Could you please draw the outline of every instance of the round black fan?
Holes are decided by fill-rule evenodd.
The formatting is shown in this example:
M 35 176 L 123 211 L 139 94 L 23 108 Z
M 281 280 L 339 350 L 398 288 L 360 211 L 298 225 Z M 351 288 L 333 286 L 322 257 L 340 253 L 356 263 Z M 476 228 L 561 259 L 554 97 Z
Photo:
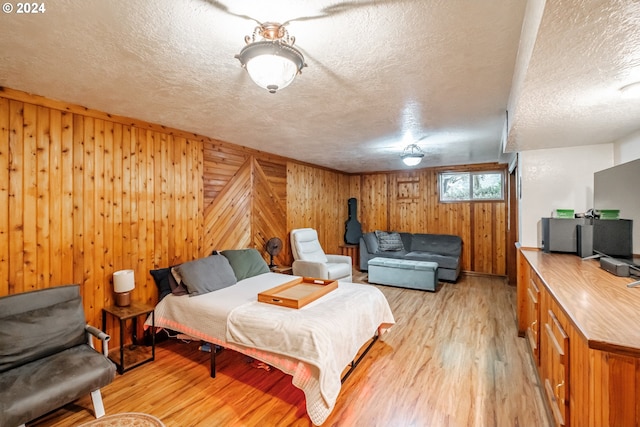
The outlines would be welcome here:
M 275 267 L 273 260 L 275 255 L 276 256 L 279 254 L 282 248 L 282 242 L 280 238 L 276 237 L 272 237 L 267 241 L 266 246 L 266 250 L 270 257 L 270 262 L 269 267 L 271 268 Z

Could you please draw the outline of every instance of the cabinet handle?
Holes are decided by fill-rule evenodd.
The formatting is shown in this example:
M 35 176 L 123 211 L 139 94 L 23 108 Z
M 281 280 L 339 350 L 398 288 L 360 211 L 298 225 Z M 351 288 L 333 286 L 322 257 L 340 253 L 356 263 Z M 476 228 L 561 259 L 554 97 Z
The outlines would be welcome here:
M 537 320 L 534 320 L 531 324 L 530 326 L 533 331 L 537 334 L 538 330 L 537 329 Z
M 559 389 L 565 385 L 565 382 L 563 378 L 563 381 L 555 386 L 555 395 L 557 399 L 563 402 L 564 402 L 564 398 L 561 398 L 559 394 Z

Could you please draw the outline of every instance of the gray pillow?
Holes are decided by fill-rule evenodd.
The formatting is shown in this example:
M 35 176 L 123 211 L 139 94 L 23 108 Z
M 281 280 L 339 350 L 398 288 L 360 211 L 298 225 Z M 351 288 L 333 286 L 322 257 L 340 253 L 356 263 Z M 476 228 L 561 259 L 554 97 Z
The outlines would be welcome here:
M 265 261 L 257 250 L 249 248 L 250 249 L 228 250 L 223 251 L 220 253 L 227 258 L 235 274 L 235 276 L 238 281 L 271 271 Z
M 218 255 L 213 255 L 207 257 L 181 264 L 175 268 L 178 272 L 182 280 L 182 284 L 187 288 L 190 296 L 200 295 L 227 287 L 233 285 L 237 282 L 235 275 L 226 257 Z
M 404 250 L 404 246 L 400 234 L 396 232 L 387 232 L 376 230 L 375 233 L 378 241 L 379 251 L 400 251 Z
M 378 250 L 378 243 L 377 238 L 374 232 L 367 232 L 369 233 L 365 233 L 362 237 L 365 243 L 366 247 L 368 253 L 374 254 L 379 251 Z

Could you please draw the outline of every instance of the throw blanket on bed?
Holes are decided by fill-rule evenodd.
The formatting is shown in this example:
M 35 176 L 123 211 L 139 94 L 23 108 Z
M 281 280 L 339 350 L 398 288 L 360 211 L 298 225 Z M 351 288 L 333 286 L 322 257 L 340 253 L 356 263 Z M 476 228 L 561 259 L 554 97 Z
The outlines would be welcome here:
M 318 425 L 324 422 L 333 409 L 341 387 L 341 373 L 348 364 L 352 362 L 359 350 L 377 331 L 381 332 L 395 323 L 394 319 L 386 299 L 379 289 L 372 286 L 341 282 L 337 289 L 300 309 L 293 309 L 255 301 L 241 305 L 233 310 L 228 317 L 226 339 L 229 342 L 294 358 L 312 366 L 315 372 L 308 374 L 293 372 L 293 384 L 305 391 L 308 413 L 313 423 Z

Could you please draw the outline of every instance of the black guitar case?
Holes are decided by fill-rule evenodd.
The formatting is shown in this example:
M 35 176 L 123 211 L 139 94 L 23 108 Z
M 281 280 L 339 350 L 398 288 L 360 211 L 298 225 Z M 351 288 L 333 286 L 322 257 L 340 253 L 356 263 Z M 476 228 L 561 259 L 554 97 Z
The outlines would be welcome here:
M 346 244 L 356 245 L 359 244 L 359 240 L 362 235 L 361 225 L 357 218 L 357 198 L 349 198 L 348 201 L 348 218 L 345 224 L 345 232 L 344 239 Z

